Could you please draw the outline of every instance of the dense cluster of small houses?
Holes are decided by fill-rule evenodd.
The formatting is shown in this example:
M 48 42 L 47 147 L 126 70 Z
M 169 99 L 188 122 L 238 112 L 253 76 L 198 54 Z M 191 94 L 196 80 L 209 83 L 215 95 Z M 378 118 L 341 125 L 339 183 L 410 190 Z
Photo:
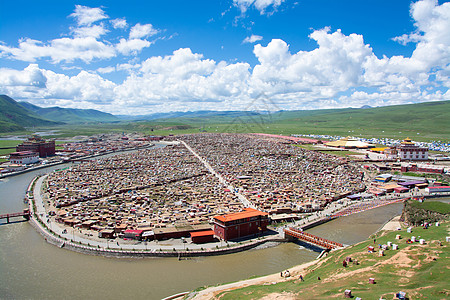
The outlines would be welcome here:
M 66 225 L 99 232 L 100 237 L 146 236 L 145 232 L 151 232 L 152 237 L 164 238 L 182 236 L 181 232 L 203 230 L 209 227 L 213 216 L 242 211 L 244 207 L 234 192 L 239 191 L 259 210 L 273 214 L 289 212 L 303 212 L 319 210 L 332 201 L 365 189 L 361 171 L 345 159 L 310 151 L 291 145 L 282 139 L 246 134 L 198 134 L 178 137 L 189 145 L 215 169 L 236 190 L 231 190 L 223 184 L 182 144 L 171 145 L 161 148 L 137 151 L 85 162 L 51 174 L 46 181 L 46 197 L 56 220 Z

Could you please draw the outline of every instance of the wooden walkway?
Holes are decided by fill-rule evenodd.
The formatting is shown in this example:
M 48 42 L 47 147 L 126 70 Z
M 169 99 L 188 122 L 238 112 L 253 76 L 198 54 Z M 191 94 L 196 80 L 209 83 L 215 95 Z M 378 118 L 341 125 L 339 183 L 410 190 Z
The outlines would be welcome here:
M 344 245 L 340 243 L 339 243 L 329 240 L 304 232 L 301 230 L 291 227 L 290 228 L 286 228 L 284 231 L 285 235 L 295 238 L 296 238 L 304 242 L 306 242 L 315 246 L 319 246 L 319 247 L 331 250 L 334 249 L 344 247 Z

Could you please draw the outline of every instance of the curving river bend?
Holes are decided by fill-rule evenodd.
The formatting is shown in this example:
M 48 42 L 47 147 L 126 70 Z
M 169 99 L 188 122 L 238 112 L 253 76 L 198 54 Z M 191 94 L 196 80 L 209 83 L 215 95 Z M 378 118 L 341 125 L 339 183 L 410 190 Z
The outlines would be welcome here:
M 174 258 L 121 259 L 87 255 L 65 250 L 49 244 L 26 222 L 0 224 L 0 299 L 122 299 L 126 298 L 139 299 L 159 299 L 179 292 L 192 290 L 205 285 L 212 285 L 245 279 L 250 277 L 276 273 L 295 265 L 315 259 L 319 253 L 300 247 L 293 243 L 285 243 L 271 248 L 257 249 L 230 255 L 189 259 L 180 261 Z M 393 204 L 329 222 L 307 231 L 320 236 L 346 244 L 353 244 L 365 239 L 380 228 L 386 221 L 401 212 L 402 204 Z M 0 213 L 15 212 L 20 211 L 26 206 L 23 202 L 27 186 L 36 175 L 66 167 L 62 165 L 3 179 L 0 183 Z

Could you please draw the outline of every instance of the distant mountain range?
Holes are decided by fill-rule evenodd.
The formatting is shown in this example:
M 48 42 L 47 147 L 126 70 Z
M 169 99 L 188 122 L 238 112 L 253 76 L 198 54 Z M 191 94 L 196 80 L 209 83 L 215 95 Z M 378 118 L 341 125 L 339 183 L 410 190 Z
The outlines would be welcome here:
M 363 128 L 370 130 L 381 131 L 385 129 L 402 131 L 417 130 L 445 136 L 449 135 L 450 121 L 450 101 L 440 101 L 403 105 L 379 107 L 373 108 L 369 106 L 357 108 L 284 111 L 273 112 L 255 111 L 200 111 L 157 113 L 137 116 L 114 115 L 91 109 L 75 109 L 55 107 L 44 108 L 25 102 L 17 102 L 13 99 L 5 95 L 0 95 L 0 132 L 24 131 L 26 127 L 38 127 L 71 124 L 118 123 L 116 128 L 153 128 L 157 123 L 162 128 L 174 125 L 191 128 L 203 128 L 207 125 L 216 124 L 280 124 L 297 132 L 301 129 L 311 129 L 325 128 L 327 132 L 352 128 Z
M 251 116 L 255 116 L 260 115 L 265 113 L 263 112 L 239 111 L 189 111 L 187 112 L 178 112 L 158 113 L 143 115 L 130 116 L 128 115 L 117 115 L 117 117 L 123 120 L 132 121 L 141 121 L 164 120 L 170 120 L 178 118 L 198 118 L 221 117 L 228 117 Z
M 53 121 L 58 122 L 69 124 L 76 124 L 94 122 L 116 122 L 121 120 L 119 118 L 111 114 L 102 112 L 97 110 L 89 109 L 79 109 L 65 108 L 55 107 L 43 108 L 32 104 L 27 102 L 19 102 L 19 104 L 38 115 L 42 118 Z
M 79 124 L 97 122 L 117 122 L 121 120 L 112 114 L 90 109 L 75 109 L 55 107 L 46 108 L 42 108 L 27 102 L 18 102 L 6 95 L 0 95 L 0 132 L 5 132 L 24 131 L 26 126 L 27 127 L 52 126 L 66 124 Z

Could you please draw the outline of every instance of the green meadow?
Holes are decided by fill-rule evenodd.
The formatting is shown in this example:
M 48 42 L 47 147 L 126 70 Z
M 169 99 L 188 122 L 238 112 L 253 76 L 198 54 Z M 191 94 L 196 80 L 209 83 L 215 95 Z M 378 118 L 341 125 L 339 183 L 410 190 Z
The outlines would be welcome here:
M 396 292 L 404 291 L 409 299 L 448 299 L 450 292 L 450 286 L 448 280 L 450 276 L 450 249 L 445 241 L 450 227 L 448 221 L 440 226 L 432 226 L 427 229 L 419 227 L 414 228 L 412 233 L 407 233 L 405 229 L 399 231 L 379 232 L 366 241 L 344 249 L 331 252 L 328 256 L 315 265 L 310 267 L 303 273 L 304 281 L 300 281 L 297 274 L 293 279 L 273 284 L 251 286 L 221 293 L 216 297 L 225 300 L 230 299 L 259 299 L 265 297 L 274 298 L 278 295 L 288 295 L 296 299 L 315 299 L 344 298 L 344 291 L 347 289 L 351 290 L 353 297 L 360 297 L 364 299 L 393 299 Z M 399 250 L 386 250 L 384 256 L 379 256 L 377 251 L 369 254 L 368 247 L 373 246 L 377 249 L 379 244 L 387 244 L 388 240 L 399 245 Z M 425 239 L 425 245 L 421 245 L 417 242 L 409 245 L 407 241 L 412 235 Z M 351 257 L 353 261 L 357 260 L 358 264 L 351 262 L 347 267 L 343 267 L 342 262 L 347 257 Z M 369 278 L 375 278 L 375 284 L 369 284 Z M 401 234 L 402 239 L 396 240 L 396 234 Z

